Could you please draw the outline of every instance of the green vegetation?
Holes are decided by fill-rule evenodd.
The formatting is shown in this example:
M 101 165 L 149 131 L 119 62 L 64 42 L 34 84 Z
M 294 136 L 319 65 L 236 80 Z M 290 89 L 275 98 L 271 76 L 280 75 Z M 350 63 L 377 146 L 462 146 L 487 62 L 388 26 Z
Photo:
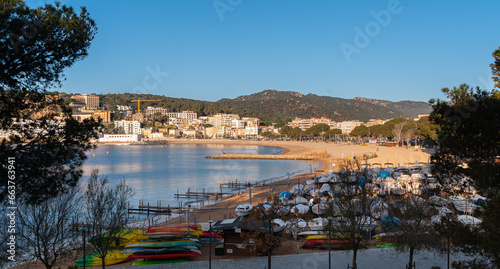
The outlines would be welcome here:
M 38 203 L 66 192 L 70 188 L 77 185 L 82 173 L 81 165 L 86 158 L 85 152 L 93 147 L 89 140 L 98 137 L 99 123 L 92 120 L 85 120 L 82 124 L 72 118 L 70 110 L 62 98 L 58 98 L 45 91 L 50 88 L 60 86 L 65 68 L 72 66 L 75 62 L 84 58 L 96 32 L 96 25 L 84 8 L 78 14 L 70 7 L 57 3 L 53 6 L 48 4 L 39 8 L 30 8 L 23 0 L 2 1 L 0 12 L 0 64 L 2 72 L 0 72 L 0 129 L 11 131 L 9 138 L 0 144 L 0 171 L 2 182 L 0 189 L 0 200 L 4 201 L 9 196 L 7 177 L 9 164 L 16 166 L 16 198 L 21 202 Z
M 430 116 L 430 121 L 438 127 L 438 141 L 440 148 L 431 158 L 433 165 L 433 172 L 443 185 L 455 187 L 449 191 L 468 195 L 470 185 L 488 198 L 483 213 L 483 221 L 479 229 L 472 230 L 469 239 L 474 238 L 478 240 L 469 240 L 465 245 L 455 244 L 463 238 L 465 233 L 457 233 L 457 224 L 449 225 L 449 232 L 446 232 L 446 227 L 440 232 L 445 235 L 458 247 L 467 253 L 482 254 L 489 258 L 496 267 L 500 267 L 500 256 L 498 250 L 500 246 L 500 215 L 499 211 L 500 195 L 500 166 L 499 162 L 500 150 L 500 100 L 498 93 L 498 87 L 490 92 L 473 88 L 466 84 L 462 84 L 458 87 L 442 89 L 451 101 L 431 100 L 433 111 Z M 498 62 L 499 50 L 495 50 L 494 54 L 495 62 L 492 66 L 494 80 L 499 81 Z M 471 268 L 482 268 L 471 264 L 462 263 L 463 267 L 468 266 L 476 266 Z
M 404 101 L 395 103 L 388 101 L 383 101 L 384 105 L 380 105 L 370 99 L 344 99 L 311 94 L 305 95 L 293 92 L 283 92 L 271 90 L 267 90 L 247 96 L 241 96 L 234 99 L 222 99 L 216 102 L 203 101 L 181 98 L 174 98 L 156 95 L 127 93 L 119 94 L 108 94 L 100 95 L 101 104 L 111 110 L 118 105 L 128 105 L 137 111 L 137 103 L 130 100 L 143 99 L 156 99 L 162 101 L 155 101 L 145 102 L 141 107 L 153 106 L 169 108 L 173 112 L 180 112 L 186 110 L 197 112 L 199 116 L 213 115 L 219 113 L 228 113 L 237 114 L 243 117 L 256 117 L 260 119 L 262 124 L 267 126 L 273 124 L 277 127 L 283 126 L 296 117 L 307 118 L 324 116 L 337 121 L 350 120 L 356 119 L 366 121 L 376 115 L 381 118 L 406 117 L 414 117 L 418 114 L 431 112 L 429 105 L 423 102 Z M 376 100 L 379 104 L 383 100 Z

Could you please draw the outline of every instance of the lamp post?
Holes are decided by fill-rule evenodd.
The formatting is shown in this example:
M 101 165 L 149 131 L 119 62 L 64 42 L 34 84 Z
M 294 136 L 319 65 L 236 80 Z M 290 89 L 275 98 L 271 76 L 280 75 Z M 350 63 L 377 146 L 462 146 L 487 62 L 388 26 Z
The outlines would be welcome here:
M 329 267 L 327 268 L 331 269 L 331 237 L 332 221 L 332 217 L 328 217 L 328 228 L 329 226 L 328 233 L 328 239 L 329 255 L 328 253 Z
M 209 269 L 211 269 L 211 250 L 212 234 L 212 225 L 213 221 L 211 220 L 208 221 L 210 227 L 209 232 Z

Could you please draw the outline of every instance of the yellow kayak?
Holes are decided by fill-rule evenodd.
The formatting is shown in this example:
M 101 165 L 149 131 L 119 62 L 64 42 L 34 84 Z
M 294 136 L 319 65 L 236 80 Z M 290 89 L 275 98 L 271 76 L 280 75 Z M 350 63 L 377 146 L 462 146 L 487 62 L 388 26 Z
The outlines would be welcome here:
M 105 265 L 111 265 L 123 262 L 127 260 L 127 257 L 131 255 L 131 253 L 122 254 L 122 250 L 114 249 L 112 250 L 108 250 L 108 252 L 105 258 Z M 102 259 L 97 255 L 99 255 L 97 251 L 95 251 L 85 256 L 85 264 L 83 263 L 84 259 L 83 257 L 79 259 L 76 261 L 76 265 L 79 266 L 83 267 L 84 266 L 89 267 L 102 266 Z

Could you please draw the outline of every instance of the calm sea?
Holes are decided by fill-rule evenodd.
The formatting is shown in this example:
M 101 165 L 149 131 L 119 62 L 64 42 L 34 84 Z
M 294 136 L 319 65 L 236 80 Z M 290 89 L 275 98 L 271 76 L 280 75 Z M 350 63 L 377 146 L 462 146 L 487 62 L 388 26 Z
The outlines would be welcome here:
M 99 174 L 108 177 L 111 183 L 115 184 L 124 178 L 135 191 L 133 201 L 134 205 L 140 200 L 155 203 L 159 200 L 164 204 L 177 205 L 179 201 L 174 198 L 174 192 L 185 193 L 189 188 L 193 191 L 219 191 L 219 183 L 237 180 L 254 182 L 272 178 L 287 178 L 287 172 L 292 174 L 309 171 L 311 163 L 313 170 L 317 164 L 306 161 L 252 160 L 229 160 L 207 159 L 202 157 L 224 153 L 231 154 L 278 154 L 282 152 L 280 148 L 251 145 L 195 145 L 174 144 L 162 146 L 100 145 L 97 149 L 89 152 L 84 167 L 85 176 L 82 182 L 86 181 L 93 168 L 99 169 Z

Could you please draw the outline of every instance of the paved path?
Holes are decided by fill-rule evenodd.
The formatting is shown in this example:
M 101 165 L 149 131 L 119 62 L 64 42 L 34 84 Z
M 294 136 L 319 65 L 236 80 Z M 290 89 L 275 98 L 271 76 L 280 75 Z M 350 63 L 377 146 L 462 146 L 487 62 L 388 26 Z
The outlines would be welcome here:
M 408 253 L 397 255 L 390 249 L 369 249 L 358 252 L 358 256 L 357 261 L 359 269 L 386 268 L 405 268 L 408 261 Z M 272 268 L 301 269 L 323 269 L 328 268 L 328 252 L 321 252 L 321 253 L 272 256 Z M 212 263 L 212 269 L 228 269 L 267 268 L 267 257 L 253 257 L 251 258 L 214 260 Z M 433 266 L 438 266 L 443 269 L 447 269 L 447 261 L 446 256 L 434 256 L 433 252 L 423 251 L 417 253 L 414 257 L 417 269 L 429 269 Z M 208 268 L 208 261 L 199 261 L 174 264 L 155 265 L 145 266 L 134 266 L 133 269 L 154 269 L 161 268 L 184 269 Z M 332 268 L 340 268 L 345 269 L 352 261 L 352 251 L 337 251 L 332 253 Z M 461 254 L 451 255 L 451 261 L 457 260 L 466 259 L 465 255 Z

